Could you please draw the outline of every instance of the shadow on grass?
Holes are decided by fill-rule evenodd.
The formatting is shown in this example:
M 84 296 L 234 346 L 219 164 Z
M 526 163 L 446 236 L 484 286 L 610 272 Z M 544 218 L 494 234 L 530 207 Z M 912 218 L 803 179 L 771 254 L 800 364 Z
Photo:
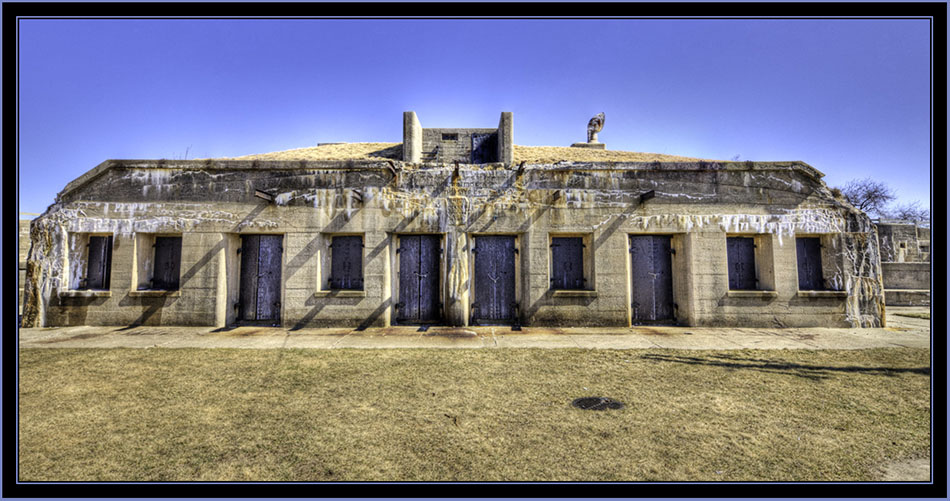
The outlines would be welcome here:
M 814 380 L 826 379 L 838 373 L 852 373 L 888 376 L 892 377 L 902 373 L 909 373 L 930 376 L 931 372 L 931 367 L 905 368 L 877 367 L 847 366 L 826 366 L 801 364 L 774 359 L 764 359 L 743 357 L 729 354 L 701 357 L 679 356 L 656 354 L 646 354 L 640 358 L 657 362 L 666 362 L 721 367 L 731 370 L 737 370 L 742 369 L 796 376 Z

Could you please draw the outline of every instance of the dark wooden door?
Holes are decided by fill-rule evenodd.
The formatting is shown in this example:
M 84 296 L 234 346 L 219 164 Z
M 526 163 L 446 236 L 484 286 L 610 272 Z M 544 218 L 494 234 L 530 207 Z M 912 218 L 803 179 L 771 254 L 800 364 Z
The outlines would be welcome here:
M 248 321 L 269 321 L 278 322 L 280 317 L 280 293 L 282 242 L 282 235 L 243 235 L 241 250 L 240 319 Z
M 756 290 L 755 264 L 755 252 L 754 239 L 749 237 L 727 237 L 727 254 L 729 285 L 729 290 Z
M 475 239 L 473 320 L 480 324 L 507 324 L 515 321 L 515 236 L 477 236 Z
M 440 237 L 436 235 L 405 235 L 400 237 L 399 258 L 399 291 L 397 317 L 398 323 L 432 323 L 440 321 L 440 294 Z
M 807 238 L 796 238 L 799 290 L 822 290 L 823 288 L 821 257 L 820 259 L 821 249 L 819 238 L 809 237 Z
M 471 160 L 473 164 L 489 163 L 497 161 L 497 133 L 472 133 L 472 149 Z
M 672 320 L 674 315 L 673 306 L 672 281 L 671 237 L 659 235 L 637 235 L 630 238 L 630 248 L 632 268 L 632 323 L 636 324 Z

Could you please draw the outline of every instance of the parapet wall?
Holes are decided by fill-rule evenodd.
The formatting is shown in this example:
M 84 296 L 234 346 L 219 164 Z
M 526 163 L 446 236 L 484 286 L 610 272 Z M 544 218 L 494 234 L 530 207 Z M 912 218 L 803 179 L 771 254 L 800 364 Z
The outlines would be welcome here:
M 931 285 L 931 263 L 912 263 L 882 262 L 881 265 L 883 276 L 884 289 L 930 289 Z

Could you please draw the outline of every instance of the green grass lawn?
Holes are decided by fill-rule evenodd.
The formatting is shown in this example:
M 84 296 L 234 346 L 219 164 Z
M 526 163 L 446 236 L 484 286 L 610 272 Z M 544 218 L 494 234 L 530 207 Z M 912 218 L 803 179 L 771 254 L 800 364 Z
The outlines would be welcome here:
M 919 349 L 723 351 L 531 349 L 438 350 L 26 349 L 20 351 L 19 480 L 596 480 L 874 480 L 883 463 L 926 455 L 929 442 L 929 351 Z M 608 396 L 628 404 L 621 410 L 585 411 L 570 407 L 571 400 L 584 396 Z

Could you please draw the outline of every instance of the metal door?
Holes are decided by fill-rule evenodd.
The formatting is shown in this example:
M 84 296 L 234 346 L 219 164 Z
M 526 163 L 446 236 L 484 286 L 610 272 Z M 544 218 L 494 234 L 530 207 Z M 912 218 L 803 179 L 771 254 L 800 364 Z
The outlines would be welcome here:
M 755 264 L 755 252 L 754 239 L 749 237 L 727 237 L 727 252 L 729 287 L 730 290 L 756 290 Z
M 799 285 L 799 290 L 823 290 L 821 256 L 820 238 L 809 237 L 811 238 L 797 238 L 796 243 Z
M 280 321 L 280 291 L 282 247 L 282 235 L 243 235 L 241 250 L 240 319 L 248 321 Z
M 632 324 L 649 322 L 666 321 L 673 319 L 672 270 L 671 253 L 671 237 L 659 235 L 638 235 L 630 237 L 630 248 L 632 267 Z
M 471 160 L 473 164 L 489 163 L 497 161 L 497 133 L 489 133 L 485 134 L 479 133 L 472 133 L 472 147 Z
M 431 323 L 440 321 L 440 237 L 436 235 L 400 235 L 399 260 L 399 287 L 397 323 Z
M 515 236 L 476 236 L 474 252 L 474 299 L 472 316 L 476 323 L 485 324 L 511 324 L 515 319 Z

